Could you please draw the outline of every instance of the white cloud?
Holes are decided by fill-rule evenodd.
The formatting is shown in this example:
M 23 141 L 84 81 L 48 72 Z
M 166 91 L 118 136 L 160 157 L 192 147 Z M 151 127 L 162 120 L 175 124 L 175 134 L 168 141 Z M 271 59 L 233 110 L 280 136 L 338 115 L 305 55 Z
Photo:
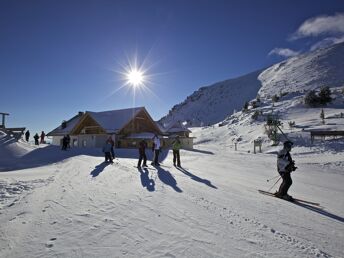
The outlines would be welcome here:
M 310 49 L 312 51 L 320 48 L 324 48 L 332 45 L 335 44 L 339 43 L 344 42 L 344 36 L 340 37 L 330 37 L 323 39 L 320 41 L 312 45 Z
M 274 48 L 274 49 L 270 51 L 268 55 L 277 55 L 285 57 L 292 57 L 297 55 L 301 53 L 299 51 L 295 51 L 287 48 Z
M 344 35 L 344 13 L 338 13 L 332 16 L 320 16 L 311 18 L 305 21 L 298 29 L 289 39 L 294 40 L 301 38 L 307 37 L 311 37 L 323 35 Z

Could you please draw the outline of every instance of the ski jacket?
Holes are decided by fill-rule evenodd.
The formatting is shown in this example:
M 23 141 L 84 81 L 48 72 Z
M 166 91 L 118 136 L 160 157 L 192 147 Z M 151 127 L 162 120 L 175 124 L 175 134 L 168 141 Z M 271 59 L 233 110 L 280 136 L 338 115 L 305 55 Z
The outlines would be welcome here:
M 111 138 L 108 139 L 108 140 L 113 147 L 115 144 L 113 139 Z
M 290 168 L 293 162 L 290 154 L 287 150 L 283 149 L 279 151 L 277 155 L 277 169 L 279 173 L 284 173 L 288 172 L 289 173 L 291 172 Z
M 172 149 L 175 150 L 180 150 L 181 148 L 181 144 L 180 140 L 175 140 L 172 144 Z
M 102 149 L 104 153 L 109 152 L 111 152 L 112 147 L 111 143 L 107 142 L 106 142 L 103 147 L 103 149 Z
M 154 140 L 154 148 L 155 150 L 159 150 L 161 146 L 160 139 L 157 137 L 155 137 Z
M 145 152 L 145 148 L 146 150 L 147 145 L 146 141 L 143 140 L 139 142 L 139 153 L 144 154 Z

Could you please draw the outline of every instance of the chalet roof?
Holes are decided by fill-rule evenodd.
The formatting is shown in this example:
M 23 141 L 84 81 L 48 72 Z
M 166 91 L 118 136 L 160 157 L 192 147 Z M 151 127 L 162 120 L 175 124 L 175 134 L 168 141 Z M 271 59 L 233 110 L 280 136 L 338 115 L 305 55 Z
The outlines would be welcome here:
M 121 129 L 132 119 L 145 107 L 138 107 L 136 108 L 132 108 L 117 110 L 98 112 L 85 111 L 87 115 L 88 114 L 108 133 L 115 133 L 119 131 Z
M 65 122 L 66 126 L 65 128 L 62 128 L 62 124 L 58 127 L 56 128 L 52 131 L 47 134 L 47 136 L 61 136 L 69 134 L 71 131 L 80 120 L 82 116 L 83 113 L 80 113 L 78 114 L 67 121 Z
M 145 107 L 135 107 L 137 108 L 132 108 L 116 110 L 107 111 L 99 112 L 86 111 L 85 113 L 80 113 L 72 118 L 66 122 L 66 127 L 62 129 L 62 125 L 61 125 L 52 131 L 47 134 L 47 136 L 62 136 L 70 133 L 73 129 L 80 121 L 84 116 L 89 115 L 93 119 L 108 133 L 116 133 L 120 130 L 136 116 L 140 111 L 145 110 Z
M 191 131 L 187 128 L 180 123 L 182 122 L 176 121 L 178 122 L 174 122 L 167 126 L 165 130 L 166 132 L 170 133 L 183 132 L 187 132 L 191 133 Z

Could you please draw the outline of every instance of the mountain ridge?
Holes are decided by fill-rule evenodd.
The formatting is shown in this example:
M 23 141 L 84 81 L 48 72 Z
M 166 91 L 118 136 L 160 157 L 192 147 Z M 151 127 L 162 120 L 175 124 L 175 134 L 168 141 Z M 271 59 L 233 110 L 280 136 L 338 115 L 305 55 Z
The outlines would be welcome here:
M 336 87 L 344 85 L 344 73 L 340 72 L 344 70 L 344 43 L 340 43 L 329 47 L 298 55 L 268 67 L 234 78 L 218 82 L 208 86 L 201 87 L 190 95 L 182 102 L 172 107 L 168 114 L 158 121 L 165 126 L 176 121 L 181 121 L 188 127 L 202 126 L 215 124 L 220 122 L 230 115 L 241 109 L 245 103 L 259 96 L 268 99 L 275 95 L 281 95 L 285 93 L 297 92 L 303 94 L 310 90 L 314 90 L 323 86 Z

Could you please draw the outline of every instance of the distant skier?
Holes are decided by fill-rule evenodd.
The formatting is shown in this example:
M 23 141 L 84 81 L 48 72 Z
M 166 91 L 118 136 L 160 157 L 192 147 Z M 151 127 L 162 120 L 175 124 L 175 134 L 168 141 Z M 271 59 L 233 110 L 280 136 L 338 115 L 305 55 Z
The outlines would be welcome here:
M 151 164 L 153 165 L 154 164 L 155 156 L 155 147 L 154 138 L 153 136 L 152 145 L 152 149 L 151 147 L 152 153 L 152 160 Z
M 154 163 L 152 164 L 158 166 L 160 165 L 159 162 L 159 155 L 161 144 L 159 137 L 155 134 L 154 138 L 153 136 L 154 148 L 154 158 L 152 163 Z
M 172 144 L 173 156 L 173 162 L 174 166 L 176 166 L 176 162 L 177 162 L 177 166 L 180 167 L 181 167 L 180 156 L 181 142 L 179 138 L 179 136 L 177 136 L 175 140 L 174 140 Z
M 71 148 L 70 143 L 71 140 L 69 134 L 67 134 L 66 137 L 66 149 L 69 148 Z
M 114 141 L 110 135 L 108 139 L 108 140 L 111 144 L 112 148 L 111 149 L 111 154 L 113 159 L 115 159 L 114 146 L 115 145 Z
M 35 142 L 35 145 L 39 145 L 39 137 L 38 133 L 36 133 L 33 138 L 34 138 Z
M 141 163 L 143 159 L 143 167 L 147 167 L 146 161 L 147 163 L 147 157 L 145 151 L 145 150 L 147 146 L 147 142 L 143 139 L 139 142 L 139 158 L 137 167 L 139 168 L 141 167 Z
M 105 156 L 105 162 L 108 162 L 113 163 L 112 155 L 111 154 L 111 150 L 112 146 L 110 141 L 108 140 L 107 140 L 104 145 L 102 151 L 103 149 L 103 152 Z
M 30 133 L 28 129 L 25 134 L 25 138 L 27 142 L 29 141 Z
M 40 137 L 40 142 L 41 144 L 45 143 L 44 138 L 45 138 L 45 134 L 44 131 L 42 131 Z
M 298 167 L 295 167 L 295 163 L 292 159 L 290 153 L 293 143 L 290 141 L 286 141 L 282 150 L 279 151 L 277 157 L 277 167 L 278 171 L 282 178 L 282 183 L 280 186 L 279 190 L 275 194 L 276 197 L 282 198 L 286 200 L 293 201 L 293 199 L 289 194 L 288 196 L 288 191 L 291 185 L 292 185 L 291 172 L 295 171 Z
M 65 135 L 62 140 L 62 148 L 60 149 L 65 150 L 67 149 L 67 140 L 68 142 L 66 135 Z

